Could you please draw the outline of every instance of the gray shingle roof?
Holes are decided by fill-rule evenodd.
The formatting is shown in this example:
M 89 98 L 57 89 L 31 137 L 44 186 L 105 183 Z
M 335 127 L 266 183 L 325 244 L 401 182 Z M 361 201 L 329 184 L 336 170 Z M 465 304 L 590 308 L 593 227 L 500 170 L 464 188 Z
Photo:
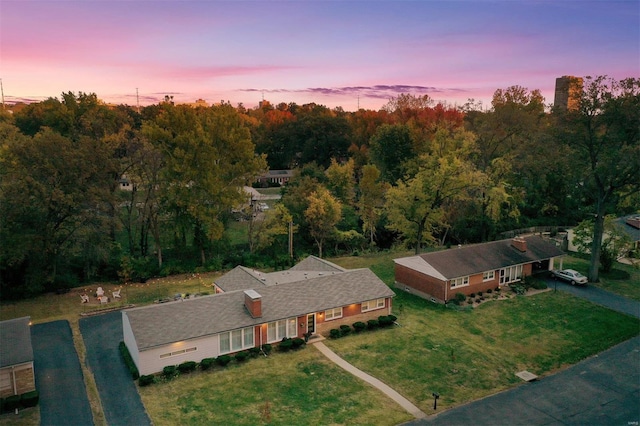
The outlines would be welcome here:
M 263 286 L 258 283 L 252 288 L 261 295 L 262 317 L 254 319 L 249 314 L 244 305 L 244 293 L 242 289 L 188 300 L 131 309 L 122 312 L 129 320 L 139 349 L 142 350 L 171 343 L 215 334 L 226 331 L 274 321 L 375 299 L 395 296 L 394 292 L 368 269 L 358 269 L 331 274 L 327 273 L 323 275 L 275 285 Z
M 396 263 L 407 266 L 426 274 L 444 280 L 467 276 L 515 265 L 545 260 L 555 257 L 564 256 L 564 252 L 553 244 L 544 240 L 538 236 L 524 236 L 528 249 L 523 253 L 511 245 L 512 239 L 497 241 L 451 249 L 404 258 L 394 259 Z
M 30 317 L 23 317 L 0 322 L 0 368 L 33 361 L 33 352 L 31 340 Z

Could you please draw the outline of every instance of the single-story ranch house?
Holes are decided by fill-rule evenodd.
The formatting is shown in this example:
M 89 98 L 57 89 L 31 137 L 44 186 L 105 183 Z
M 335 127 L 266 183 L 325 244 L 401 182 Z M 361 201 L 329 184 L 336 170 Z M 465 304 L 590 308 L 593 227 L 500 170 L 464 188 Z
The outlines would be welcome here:
M 146 375 L 161 371 L 165 366 L 233 353 L 282 341 L 283 338 L 294 338 L 317 334 L 328 334 L 331 329 L 347 324 L 374 319 L 391 313 L 393 291 L 368 269 L 347 270 L 324 260 L 311 256 L 286 271 L 263 273 L 240 265 L 215 281 L 214 287 L 216 294 L 173 302 L 130 309 L 122 312 L 124 341 L 140 373 Z
M 35 390 L 34 359 L 31 338 L 30 321 L 30 317 L 23 317 L 0 322 L 0 398 L 4 398 L 15 395 L 20 395 Z
M 468 295 L 520 281 L 522 277 L 546 270 L 554 270 L 554 259 L 560 258 L 560 264 L 565 253 L 553 244 L 537 236 L 527 236 L 455 248 L 413 256 L 395 259 L 395 276 L 396 286 L 433 302 L 445 303 L 454 298 L 457 292 Z

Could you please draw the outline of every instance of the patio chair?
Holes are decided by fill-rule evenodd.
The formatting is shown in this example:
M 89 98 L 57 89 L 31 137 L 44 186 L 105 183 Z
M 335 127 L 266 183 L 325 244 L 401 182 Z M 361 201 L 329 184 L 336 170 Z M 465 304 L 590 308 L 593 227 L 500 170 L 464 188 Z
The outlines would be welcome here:
M 99 298 L 103 296 L 104 294 L 104 289 L 103 291 L 102 287 L 98 287 L 96 291 L 96 296 Z
M 109 298 L 106 296 L 102 296 L 98 298 L 101 304 L 105 304 L 109 302 Z
M 81 297 L 81 303 L 88 303 L 89 301 L 90 300 L 88 295 L 84 294 L 79 296 Z
M 112 291 L 112 294 L 114 298 L 121 298 L 120 292 L 121 294 L 121 289 L 116 290 L 118 291 Z

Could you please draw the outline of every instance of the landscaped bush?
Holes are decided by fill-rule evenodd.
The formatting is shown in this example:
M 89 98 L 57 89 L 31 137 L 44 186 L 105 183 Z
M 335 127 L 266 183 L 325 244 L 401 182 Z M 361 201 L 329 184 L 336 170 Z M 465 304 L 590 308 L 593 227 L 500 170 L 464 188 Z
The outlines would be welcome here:
M 518 295 L 523 295 L 526 293 L 526 289 L 523 285 L 517 284 L 511 284 L 511 287 L 512 291 Z
M 131 375 L 133 380 L 136 380 L 140 377 L 139 372 L 130 354 L 128 349 L 122 340 L 119 345 L 119 349 L 125 363 Z
M 29 392 L 25 393 L 20 396 L 20 402 L 22 406 L 22 407 L 26 408 L 30 407 L 34 407 L 38 404 L 39 400 L 39 394 L 37 390 L 34 390 Z
M 248 351 L 242 351 L 237 353 L 236 353 L 234 357 L 236 361 L 241 363 L 245 361 L 249 358 L 250 355 Z
M 16 409 L 20 408 L 20 395 L 13 395 L 4 399 L 4 410 L 8 412 L 12 412 Z
M 338 329 L 331 329 L 330 332 L 330 337 L 335 339 L 341 337 L 341 331 Z
M 176 366 L 165 366 L 163 369 L 163 373 L 162 373 L 165 378 L 170 379 L 176 376 L 178 371 Z
M 143 387 L 148 386 L 154 383 L 155 383 L 155 376 L 153 375 L 143 375 L 138 379 L 138 383 L 140 387 Z
M 393 324 L 393 320 L 392 317 L 388 316 L 382 316 L 378 317 L 378 322 L 380 327 L 388 327 L 392 325 Z
M 454 303 L 458 304 L 458 305 L 466 300 L 466 296 L 464 293 L 458 292 L 455 294 Z
M 224 354 L 226 355 L 222 355 L 216 358 L 216 363 L 221 366 L 226 366 L 231 361 L 231 357 L 232 356 Z
M 293 349 L 298 349 L 304 345 L 305 343 L 304 339 L 300 338 L 295 338 L 293 339 L 292 340 L 292 345 Z
M 540 290 L 548 288 L 546 282 L 543 281 L 538 279 L 534 279 L 529 281 L 531 281 L 531 287 L 534 289 Z
M 196 368 L 197 363 L 194 361 L 187 361 L 182 363 L 177 367 L 177 368 L 180 373 L 188 373 L 194 371 Z
M 492 289 L 488 289 L 487 292 L 489 294 L 491 294 L 493 290 Z
M 474 293 L 472 293 L 468 296 L 471 298 L 475 298 L 476 294 Z
M 351 333 L 351 328 L 349 325 L 343 324 L 344 325 L 340 325 L 340 331 L 342 336 L 345 336 Z
M 279 350 L 283 352 L 286 352 L 293 348 L 293 343 L 292 339 L 286 338 L 284 338 L 280 343 L 278 346 Z
M 266 344 L 262 345 L 262 351 L 267 355 L 271 353 L 272 349 L 272 345 L 270 344 Z
M 388 315 L 388 317 L 394 324 L 397 319 L 397 316 L 396 316 L 392 314 Z
M 253 347 L 248 350 L 248 351 L 251 357 L 253 358 L 257 357 L 260 353 L 260 348 L 258 347 Z
M 213 367 L 213 363 L 217 361 L 216 360 L 215 358 L 205 358 L 201 361 L 200 362 L 200 369 L 203 371 L 205 371 Z
M 361 332 L 365 330 L 367 326 L 364 322 L 358 321 L 353 324 L 353 328 L 356 333 L 357 333 Z
M 482 297 L 483 296 L 483 292 L 481 291 L 479 291 L 478 294 L 479 297 Z
M 379 327 L 379 321 L 374 319 L 371 319 L 367 321 L 367 328 L 371 330 L 375 329 Z

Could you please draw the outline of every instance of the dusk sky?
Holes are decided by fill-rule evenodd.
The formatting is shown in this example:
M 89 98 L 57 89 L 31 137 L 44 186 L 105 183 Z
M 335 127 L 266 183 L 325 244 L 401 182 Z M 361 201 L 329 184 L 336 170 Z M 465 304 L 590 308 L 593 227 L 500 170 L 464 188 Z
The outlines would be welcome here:
M 427 94 L 434 99 L 460 105 L 473 98 L 489 106 L 493 91 L 515 85 L 541 90 L 548 104 L 553 102 L 555 78 L 565 75 L 586 76 L 607 75 L 614 78 L 640 77 L 640 1 L 514 1 L 90 1 L 0 1 L 0 71 L 6 103 L 23 100 L 39 101 L 68 91 L 96 93 L 104 102 L 136 104 L 136 87 L 141 105 L 153 104 L 171 94 L 176 102 L 193 102 L 200 97 L 210 103 L 225 101 L 254 108 L 263 97 L 273 103 L 316 103 L 352 111 L 359 107 L 377 110 L 398 93 Z

